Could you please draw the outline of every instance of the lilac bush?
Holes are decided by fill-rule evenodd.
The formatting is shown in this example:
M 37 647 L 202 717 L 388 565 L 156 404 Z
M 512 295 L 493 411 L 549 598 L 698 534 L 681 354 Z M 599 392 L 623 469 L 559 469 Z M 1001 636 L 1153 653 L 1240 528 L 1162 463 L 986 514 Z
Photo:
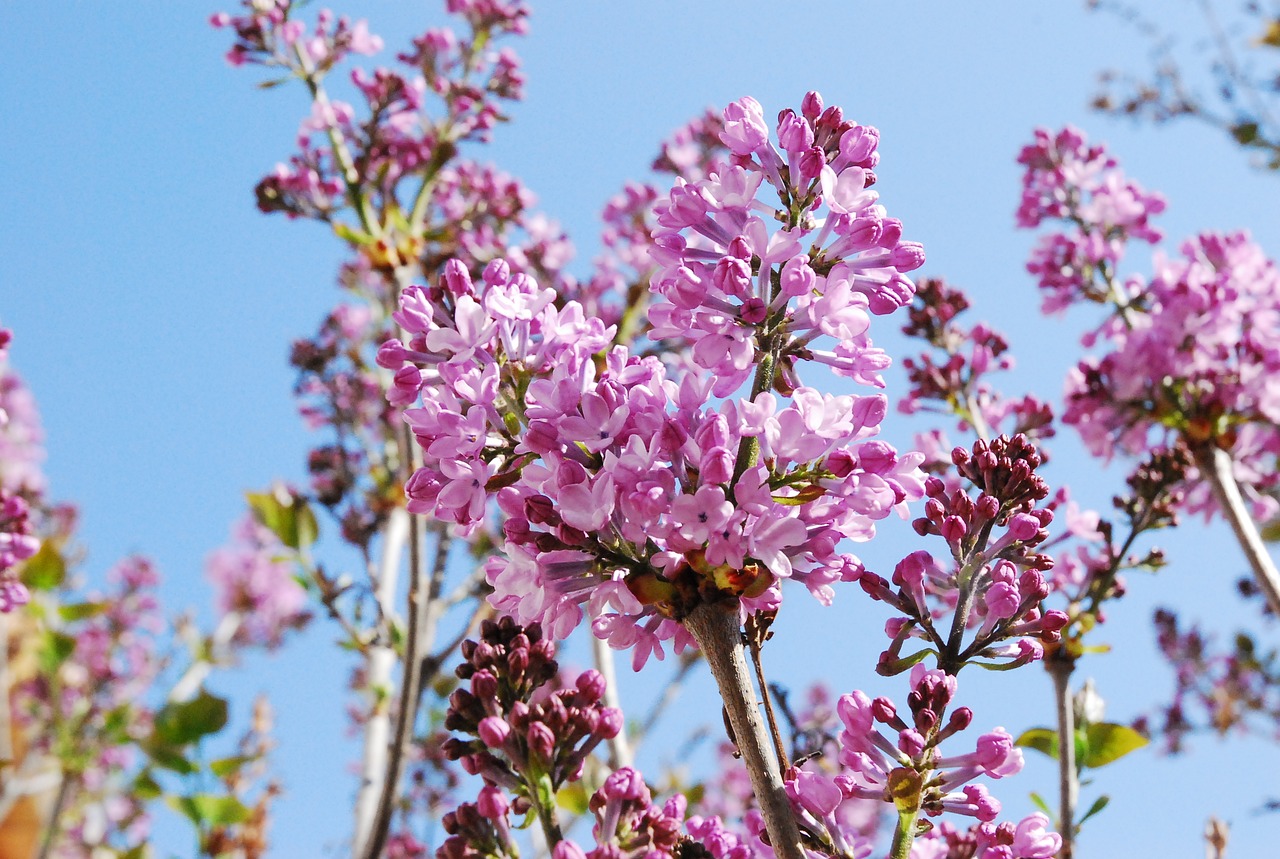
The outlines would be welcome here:
M 1106 805 L 1105 795 L 1080 814 L 1081 777 L 1147 742 L 1135 727 L 1107 722 L 1072 678 L 1132 571 L 1166 563 L 1145 537 L 1190 511 L 1229 520 L 1274 611 L 1280 608 L 1280 582 L 1253 520 L 1275 515 L 1280 320 L 1276 268 L 1244 233 L 1202 234 L 1154 260 L 1150 276 L 1129 272 L 1131 243 L 1158 244 L 1164 200 L 1131 180 L 1079 131 L 1039 132 L 1017 158 L 1025 170 L 1017 224 L 1050 229 L 1027 262 L 1048 314 L 1090 304 L 1106 313 L 1081 344 L 1100 351 L 1070 372 L 1063 406 L 1001 391 L 995 376 L 1014 365 L 1009 339 L 986 324 L 965 322 L 970 299 L 940 277 L 918 278 L 926 253 L 886 205 L 880 132 L 811 92 L 775 115 L 750 96 L 696 118 L 663 143 L 652 166 L 665 184 L 629 184 L 604 207 L 603 251 L 581 278 L 568 272 L 573 246 L 517 179 L 478 159 L 526 83 L 510 41 L 527 33 L 529 9 L 515 0 L 448 0 L 456 28 L 431 28 L 381 66 L 360 65 L 387 48 L 366 24 L 289 0 L 248 0 L 209 21 L 231 39 L 227 62 L 266 73 L 265 87 L 296 83 L 307 100 L 294 151 L 255 186 L 260 211 L 323 224 L 344 244 L 340 300 L 289 353 L 300 417 L 318 438 L 305 457 L 308 484 L 247 493 L 247 512 L 205 564 L 217 618 L 211 629 L 165 616 L 154 596 L 158 573 L 142 556 L 115 566 L 105 592 L 80 586 L 73 511 L 45 498 L 38 419 L 21 382 L 0 362 L 0 602 L 9 642 L 1 804 L 41 797 L 40 838 L 24 855 L 145 857 L 151 809 L 160 800 L 191 822 L 199 855 L 259 857 L 269 849 L 271 717 L 264 700 L 234 754 L 211 757 L 229 717 L 212 677 L 254 649 L 279 650 L 307 623 L 331 623 L 351 674 L 347 712 L 362 749 L 352 783 L 351 856 L 593 859 L 866 859 L 1070 859 L 1080 825 Z M 824 606 L 888 610 L 883 651 L 863 672 L 896 679 L 895 695 L 810 690 L 804 709 L 765 677 L 763 654 L 798 585 Z M 635 673 L 674 663 L 676 682 L 704 659 L 724 709 L 722 772 L 698 785 L 643 774 L 633 756 L 649 727 L 627 722 L 618 702 L 617 650 Z M 1195 701 L 1221 731 L 1237 723 L 1222 700 L 1274 721 L 1273 660 L 1238 639 L 1234 655 L 1217 657 L 1170 615 L 1160 617 L 1161 646 L 1179 667 L 1176 695 L 1155 729 L 1176 747 Z M 1137 458 L 1110 518 L 1080 507 L 1047 467 L 1058 421 L 1076 428 L 1093 455 Z M 1024 670 L 1035 663 L 1053 677 L 1055 726 L 1012 733 L 990 703 L 962 697 L 960 672 Z M 1000 797 L 1023 768 L 1025 748 L 1058 761 L 1058 810 L 1007 817 Z M 882 576 L 855 554 L 895 515 L 915 531 Z M 589 638 L 593 668 L 562 668 L 558 648 Z M 890 408 L 929 422 L 912 440 L 891 438 Z M 878 345 L 893 315 L 918 354 L 894 354 Z M 895 358 L 907 384 L 892 387 Z

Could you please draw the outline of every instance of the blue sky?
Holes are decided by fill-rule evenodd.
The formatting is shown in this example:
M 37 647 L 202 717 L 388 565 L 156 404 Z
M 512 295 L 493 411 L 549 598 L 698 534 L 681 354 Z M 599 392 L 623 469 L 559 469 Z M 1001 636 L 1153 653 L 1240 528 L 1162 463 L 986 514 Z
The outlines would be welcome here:
M 3 193 L 0 208 L 0 322 L 16 331 L 12 359 L 34 390 L 44 413 L 53 493 L 80 504 L 91 579 L 128 552 L 147 552 L 165 572 L 167 605 L 210 614 L 201 563 L 242 509 L 241 493 L 277 477 L 300 480 L 308 436 L 294 415 L 286 357 L 289 341 L 309 333 L 337 296 L 333 278 L 341 248 L 321 227 L 258 215 L 252 185 L 288 153 L 307 104 L 298 88 L 256 91 L 257 74 L 225 66 L 226 34 L 209 30 L 205 4 L 136 0 L 130 3 L 0 4 Z M 1021 363 L 1008 388 L 1055 398 L 1085 319 L 1044 320 L 1023 263 L 1033 237 L 1012 229 L 1020 176 L 1014 157 L 1034 126 L 1073 123 L 1108 141 L 1131 175 L 1170 200 L 1162 225 L 1172 239 L 1203 229 L 1247 227 L 1273 256 L 1280 254 L 1276 176 L 1253 173 L 1239 151 L 1204 128 L 1135 128 L 1087 112 L 1097 70 L 1110 66 L 1143 67 L 1142 42 L 1114 20 L 1070 3 L 950 3 L 544 3 L 535 6 L 530 37 L 516 44 L 529 79 L 528 95 L 486 155 L 534 189 L 541 209 L 567 226 L 579 249 L 579 272 L 595 251 L 599 208 L 628 178 L 642 178 L 661 138 L 706 107 L 752 94 L 771 115 L 812 88 L 882 134 L 879 186 L 884 204 L 928 250 L 926 271 L 970 290 L 976 311 L 1008 334 Z M 1085 830 L 1083 856 L 1194 854 L 1206 815 L 1215 812 L 1234 823 L 1233 851 L 1262 856 L 1275 820 L 1249 814 L 1271 789 L 1280 754 L 1271 744 L 1201 738 L 1190 756 L 1166 760 L 1146 752 L 1099 774 L 1114 805 Z M 270 691 L 279 712 L 279 762 L 287 789 L 273 830 L 277 857 L 328 856 L 348 827 L 354 755 L 337 705 L 348 665 L 321 624 L 278 657 L 252 659 L 218 688 L 240 694 L 238 716 L 246 717 L 252 692 Z M 1152 657 L 1151 607 L 1168 603 L 1227 632 L 1238 606 L 1229 591 L 1242 565 L 1225 529 L 1191 524 L 1165 541 L 1174 565 L 1158 579 L 1132 581 L 1131 594 L 1114 612 L 1113 654 L 1086 664 L 1119 721 L 1160 700 L 1171 680 Z M 824 611 L 793 598 L 777 638 L 818 637 L 778 648 L 776 671 L 795 685 L 825 673 L 838 693 L 855 687 L 902 692 L 871 673 L 882 617 L 856 592 Z M 1048 678 L 1034 667 L 1009 675 L 963 679 L 962 692 L 982 725 L 1003 724 L 1012 731 L 1051 720 Z M 367 19 L 393 52 L 423 28 L 443 23 L 442 2 L 352 1 L 339 11 Z M 1068 439 L 1058 444 L 1058 473 L 1095 505 L 1106 505 L 1121 476 L 1083 458 Z M 999 794 L 1023 814 L 1028 790 L 1052 795 L 1052 772 L 1037 763 Z M 719 722 L 711 697 L 689 689 L 679 722 Z M 899 528 L 864 554 L 882 567 L 913 547 Z M 190 852 L 179 828 L 161 821 L 156 845 L 179 856 Z M 1160 3 L 1171 18 L 1195 22 L 1192 2 Z M 652 682 L 627 689 L 623 699 L 643 705 Z

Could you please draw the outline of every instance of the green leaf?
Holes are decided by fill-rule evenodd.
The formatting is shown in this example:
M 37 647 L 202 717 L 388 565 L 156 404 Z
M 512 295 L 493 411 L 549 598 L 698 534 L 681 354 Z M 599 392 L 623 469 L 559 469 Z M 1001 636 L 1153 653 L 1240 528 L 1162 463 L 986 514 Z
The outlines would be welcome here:
M 162 745 L 182 746 L 219 731 L 226 725 L 228 716 L 227 700 L 202 690 L 198 696 L 190 701 L 166 704 L 155 717 L 154 736 Z
M 163 789 L 151 774 L 150 769 L 143 769 L 134 780 L 132 792 L 133 796 L 145 802 L 159 798 L 163 793 Z
M 560 789 L 556 796 L 557 805 L 575 815 L 582 815 L 587 814 L 589 797 L 582 782 L 574 782 Z
M 38 664 L 42 673 L 46 675 L 53 675 L 75 650 L 76 644 L 74 637 L 56 631 L 49 631 L 44 634 L 37 656 Z
M 1113 723 L 1097 723 L 1089 726 L 1087 752 L 1084 758 L 1084 765 L 1093 768 L 1104 766 L 1148 744 L 1148 740 L 1131 727 Z
M 1110 797 L 1106 795 L 1102 795 L 1095 801 L 1089 809 L 1079 820 L 1076 825 L 1077 828 L 1090 818 L 1104 809 L 1110 801 Z
M 57 610 L 59 615 L 63 620 L 71 622 L 92 617 L 102 613 L 108 608 L 108 604 L 104 601 L 97 602 L 77 603 L 59 606 Z
M 175 772 L 181 775 L 191 775 L 199 772 L 199 767 L 189 760 L 185 756 L 179 749 L 152 741 L 144 742 L 144 748 L 156 766 Z
M 1015 741 L 1015 745 L 1020 747 L 1033 749 L 1055 760 L 1058 756 L 1058 741 L 1056 731 L 1046 728 L 1034 728 L 1024 731 Z
M 210 762 L 209 766 L 211 771 L 218 777 L 225 777 L 237 773 L 246 764 L 256 759 L 251 756 L 242 756 L 244 755 L 217 759 Z
M 167 796 L 166 801 L 172 808 L 185 816 L 198 827 L 207 826 L 223 826 L 242 822 L 248 819 L 250 812 L 236 797 L 207 794 L 195 794 L 188 796 Z
M 894 676 L 910 668 L 924 660 L 928 655 L 936 655 L 935 651 L 929 647 L 890 663 L 884 663 L 877 665 L 876 672 L 882 676 Z
M 1254 122 L 1242 122 L 1230 127 L 1230 132 L 1237 143 L 1247 146 L 1253 143 L 1258 139 L 1259 127 L 1258 123 Z
M 1046 802 L 1038 793 L 1032 792 L 1029 796 L 1034 805 L 1052 819 L 1053 819 L 1054 815 Z
M 201 810 L 206 820 L 214 826 L 229 825 L 243 822 L 250 817 L 250 810 L 235 796 L 222 796 L 196 795 L 193 799 Z
M 258 522 L 276 535 L 285 546 L 297 550 L 302 550 L 314 543 L 318 536 L 318 524 L 315 516 L 307 502 L 283 486 L 276 486 L 271 491 L 263 493 L 246 493 L 246 498 Z
M 21 580 L 30 589 L 40 591 L 50 591 L 62 584 L 66 577 L 67 563 L 54 543 L 45 541 L 37 551 L 22 567 Z

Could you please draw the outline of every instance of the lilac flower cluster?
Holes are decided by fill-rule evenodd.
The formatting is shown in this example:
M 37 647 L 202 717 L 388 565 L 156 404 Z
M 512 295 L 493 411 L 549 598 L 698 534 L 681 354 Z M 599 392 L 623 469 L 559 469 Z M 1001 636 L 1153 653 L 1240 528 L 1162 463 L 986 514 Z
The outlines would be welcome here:
M 1183 623 L 1174 611 L 1159 608 L 1154 615 L 1158 649 L 1173 670 L 1174 688 L 1170 700 L 1151 715 L 1142 717 L 1138 725 L 1140 729 L 1159 735 L 1167 753 L 1184 752 L 1188 735 L 1200 731 L 1211 731 L 1219 735 L 1256 732 L 1260 736 L 1275 737 L 1280 731 L 1280 659 L 1274 650 L 1264 649 L 1253 636 L 1240 632 L 1228 643 L 1222 643 L 1198 625 Z
M 592 847 L 585 848 L 563 836 L 552 797 L 563 786 L 582 779 L 586 759 L 598 744 L 616 735 L 622 726 L 620 711 L 602 706 L 603 680 L 597 671 L 588 670 L 567 686 L 558 679 L 554 645 L 536 625 L 524 627 L 507 618 L 484 622 L 480 642 L 467 641 L 462 648 L 465 661 L 456 672 L 467 685 L 452 694 L 445 727 L 456 733 L 443 746 L 444 753 L 484 780 L 474 803 L 463 803 L 443 817 L 447 837 L 435 854 L 442 859 L 519 856 L 512 836 L 511 814 L 528 814 L 537 819 L 554 859 L 670 859 L 704 855 L 716 859 L 748 859 L 771 855 L 767 848 L 760 853 L 715 816 L 688 815 L 687 799 L 678 793 L 658 806 L 641 774 L 628 766 L 610 772 L 586 804 L 594 820 Z
M 996 780 L 1016 773 L 1022 768 L 1022 754 L 1002 727 L 978 737 L 973 752 L 943 756 L 939 746 L 970 726 L 973 716 L 967 706 L 946 713 L 956 693 L 956 677 L 917 665 L 911 672 L 912 690 L 908 697 L 909 718 L 904 719 L 889 698 L 871 699 L 859 690 L 840 698 L 836 710 L 844 728 L 839 738 L 841 773 L 832 776 L 806 770 L 794 771 L 786 785 L 802 824 L 830 855 L 866 856 L 871 845 L 859 845 L 857 837 L 842 826 L 838 816 L 842 805 L 861 798 L 889 803 L 912 820 L 919 810 L 932 817 L 948 812 L 975 817 L 984 824 L 991 847 L 1003 842 L 995 833 L 1007 830 L 1019 834 L 1012 853 L 978 853 L 983 857 L 1048 857 L 1055 854 L 1061 842 L 1058 835 L 1044 831 L 1047 820 L 1036 814 L 1017 825 L 990 825 L 1000 813 L 1000 804 L 983 785 L 972 780 L 982 775 Z M 947 856 L 946 852 L 931 852 L 926 840 L 914 849 L 911 856 Z
M 1078 131 L 1066 129 L 1053 136 L 1041 130 L 1018 159 L 1025 165 L 1023 202 L 1018 211 L 1019 224 L 1030 229 L 1048 221 L 1065 221 L 1068 229 L 1045 237 L 1028 267 L 1040 278 L 1049 311 L 1083 300 L 1110 304 L 1115 312 L 1083 339 L 1085 347 L 1106 346 L 1103 356 L 1082 361 L 1068 376 L 1064 421 L 1077 427 L 1090 451 L 1107 458 L 1115 452 L 1142 453 L 1154 444 L 1185 444 L 1197 452 L 1216 446 L 1231 453 L 1236 480 L 1250 497 L 1257 518 L 1275 514 L 1277 505 L 1267 494 L 1278 480 L 1273 464 L 1280 447 L 1280 295 L 1280 272 L 1246 233 L 1203 233 L 1183 243 L 1175 256 L 1156 255 L 1152 277 L 1122 276 L 1116 271 L 1125 245 L 1131 238 L 1153 244 L 1161 237 L 1149 220 L 1164 209 L 1164 201 L 1127 180 L 1101 146 L 1088 146 Z M 1209 513 L 1217 508 L 1206 482 L 1194 482 L 1184 501 L 1188 509 Z
M 879 672 L 895 674 L 933 653 L 947 673 L 955 673 L 963 664 L 980 657 L 1011 667 L 1041 658 L 1044 642 L 1055 642 L 1068 617 L 1058 610 L 1045 611 L 1040 604 L 1051 591 L 1044 574 L 1053 564 L 1048 556 L 1033 550 L 1047 539 L 1052 511 L 1037 505 L 1049 495 L 1048 487 L 1035 471 L 1043 460 L 1026 436 L 999 437 L 990 442 L 976 441 L 971 451 L 961 447 L 952 451 L 952 461 L 963 480 L 977 490 L 977 497 L 936 477 L 927 478 L 925 513 L 912 523 L 919 534 L 944 538 L 951 558 L 944 568 L 927 550 L 911 553 L 896 566 L 891 582 L 867 571 L 860 580 L 868 594 L 895 607 L 904 616 L 891 619 L 885 628 L 892 644 L 881 656 Z M 922 639 L 931 646 L 903 657 L 901 649 L 909 639 Z M 948 616 L 952 620 L 949 631 L 935 622 Z M 975 629 L 972 639 L 965 643 L 964 632 Z
M 489 265 L 476 285 L 461 264 L 451 264 L 436 287 L 406 289 L 395 317 L 410 339 L 385 343 L 378 362 L 394 372 L 393 403 L 423 402 L 405 415 L 424 453 L 424 465 L 406 486 L 411 511 L 431 514 L 471 531 L 484 519 L 491 496 L 506 515 L 504 553 L 488 565 L 494 605 L 523 622 L 541 622 L 558 638 L 578 624 L 587 603 L 596 634 L 618 648 L 632 648 L 637 668 L 668 639 L 688 643 L 678 621 L 698 604 L 728 594 L 758 607 L 777 605 L 777 580 L 795 577 L 826 603 L 833 583 L 858 577 L 858 559 L 836 549 L 842 539 L 867 540 L 876 522 L 922 492 L 919 458 L 873 439 L 888 406 L 883 396 L 827 396 L 798 383 L 794 362 L 819 359 L 870 383 L 888 360 L 866 338 L 870 312 L 889 312 L 911 297 L 911 284 L 901 272 L 920 262 L 919 246 L 900 241 L 901 225 L 884 216 L 867 187 L 877 156 L 875 131 L 849 122 L 810 93 L 801 116 L 785 110 L 778 131 L 793 165 L 769 144 L 758 106 L 748 98 L 727 108 L 722 136 L 736 163 L 698 183 L 678 181 L 666 203 L 658 205 L 653 291 L 667 300 L 650 308 L 650 339 L 675 338 L 691 344 L 691 367 L 678 376 L 655 359 L 608 347 L 616 331 L 499 260 Z M 771 236 L 755 197 L 762 184 L 776 188 L 787 206 L 776 214 L 785 226 Z M 755 377 L 750 396 L 711 407 L 711 397 L 734 393 L 749 375 Z M 838 341 L 824 359 L 811 343 L 824 334 Z M 830 208 L 822 225 L 813 216 L 824 199 Z
M 9 612 L 29 601 L 30 596 L 26 587 L 17 577 L 18 565 L 35 554 L 39 547 L 39 541 L 34 535 L 27 502 L 20 496 L 11 494 L 0 487 L 0 612 Z
M 1016 214 L 1018 226 L 1032 230 L 1047 221 L 1066 221 L 1070 229 L 1044 236 L 1027 265 L 1044 293 L 1042 311 L 1051 314 L 1081 300 L 1105 303 L 1112 300 L 1116 269 L 1124 255 L 1126 243 L 1132 239 L 1156 244 L 1162 235 L 1149 221 L 1166 208 L 1162 196 L 1148 192 L 1122 174 L 1116 162 L 1100 145 L 1090 145 L 1081 131 L 1068 126 L 1055 134 L 1037 128 L 1034 142 L 1021 150 L 1017 161 L 1024 166 L 1022 198 Z
M 307 33 L 304 22 L 290 17 L 294 9 L 294 0 L 257 0 L 246 6 L 245 15 L 234 17 L 227 13 L 216 13 L 209 21 L 215 27 L 228 27 L 234 30 L 237 41 L 225 57 L 233 65 L 252 63 L 268 65 L 288 63 L 295 52 L 307 58 L 314 68 L 325 71 L 337 64 L 348 53 L 374 54 L 382 49 L 382 39 L 369 33 L 366 22 L 360 20 L 354 24 L 344 17 L 335 19 L 327 10 L 322 12 L 312 33 Z
M 301 628 L 308 619 L 306 592 L 293 577 L 294 565 L 290 552 L 273 533 L 247 515 L 233 527 L 231 543 L 210 553 L 206 563 L 206 574 L 216 591 L 216 604 L 222 616 L 234 616 L 236 625 L 232 640 L 238 644 L 274 648 L 280 645 L 287 630 Z
M 1045 814 L 1036 811 L 1016 823 L 979 822 L 962 831 L 946 821 L 917 840 L 910 855 L 912 859 L 1053 859 L 1061 848 L 1061 836 L 1048 830 L 1050 822 Z
M 808 93 L 799 112 L 783 110 L 775 126 L 780 149 L 772 143 L 761 105 L 747 97 L 727 107 L 721 137 L 731 154 L 730 166 L 695 183 L 678 180 L 665 202 L 658 205 L 653 255 L 660 268 L 653 280 L 653 290 L 667 300 L 649 311 L 655 338 L 681 338 L 691 343 L 693 361 L 715 377 L 714 396 L 728 396 L 753 375 L 758 350 L 777 352 L 774 373 L 781 377 L 783 390 L 797 387 L 793 366 L 800 359 L 829 364 L 835 372 L 865 384 L 878 385 L 889 358 L 868 339 L 869 314 L 888 314 L 909 302 L 915 287 L 905 274 L 924 263 L 922 246 L 902 240 L 902 223 L 886 216 L 874 190 L 879 137 L 876 129 L 846 120 L 838 107 L 825 108 L 818 93 Z M 835 339 L 834 349 L 815 349 L 810 344 L 822 337 Z M 781 230 L 770 230 L 770 219 L 783 223 Z
M 30 498 L 38 498 L 45 485 L 39 464 L 43 457 L 42 434 L 32 398 L 20 379 L 8 366 L 8 348 L 12 340 L 11 331 L 0 328 L 0 612 L 9 612 L 29 601 L 29 592 L 17 576 L 19 564 L 35 554 L 40 545 L 31 516 Z
M 466 641 L 462 648 L 463 661 L 456 674 L 468 684 L 451 694 L 445 728 L 472 737 L 468 740 L 451 737 L 443 748 L 449 759 L 461 760 L 464 770 L 517 795 L 516 812 L 522 812 L 539 804 L 540 783 L 544 778 L 553 792 L 567 783 L 580 779 L 586 758 L 598 744 L 617 735 L 622 727 L 622 712 L 602 705 L 605 680 L 594 670 L 581 673 L 573 687 L 553 690 L 548 686 L 556 677 L 555 647 L 536 624 L 524 628 L 508 617 L 483 623 L 480 642 Z
M 23 757 L 28 764 L 50 755 L 65 768 L 67 798 L 54 856 L 82 856 L 112 848 L 123 852 L 146 841 L 151 823 L 143 800 L 128 787 L 139 766 L 136 745 L 148 736 L 154 714 L 145 701 L 162 665 L 156 638 L 164 624 L 156 597 L 159 578 L 154 566 L 143 557 L 130 557 L 108 572 L 106 591 L 88 594 L 85 601 L 68 607 L 69 622 L 43 636 L 70 646 L 65 649 L 49 648 L 41 671 L 21 680 L 14 689 L 14 720 L 26 746 Z
M 1083 361 L 1069 376 L 1064 421 L 1076 426 L 1087 445 L 1096 455 L 1107 456 L 1117 449 L 1137 454 L 1149 447 L 1153 436 L 1163 441 L 1179 437 L 1192 447 L 1213 443 L 1231 451 L 1237 480 L 1252 491 L 1255 516 L 1273 516 L 1278 507 L 1266 492 L 1278 483 L 1273 463 L 1280 448 L 1280 271 L 1244 233 L 1203 234 L 1181 245 L 1180 258 L 1158 261 L 1154 275 L 1132 302 L 1141 312 L 1130 312 L 1104 326 L 1100 333 L 1110 341 L 1111 350 L 1099 359 Z M 1191 510 L 1211 511 L 1215 504 L 1206 486 L 1190 493 L 1186 503 Z
M 402 178 L 440 174 L 445 197 L 473 205 L 491 199 L 494 208 L 520 209 L 528 198 L 516 182 L 488 168 L 465 161 L 445 169 L 463 140 L 486 140 L 492 128 L 505 118 L 501 102 L 522 98 L 523 82 L 518 60 L 512 50 L 487 47 L 495 37 L 526 32 L 527 9 L 520 2 L 452 2 L 449 11 L 464 18 L 471 33 L 462 38 L 449 28 L 431 29 L 414 41 L 412 50 L 396 57 L 402 69 L 353 70 L 351 80 L 364 102 L 360 110 L 369 117 L 357 119 L 356 106 L 327 98 L 319 82 L 351 54 L 374 55 L 382 49 L 382 39 L 370 34 L 365 21 L 351 22 L 322 9 L 311 33 L 297 16 L 295 0 L 271 0 L 267 3 L 245 3 L 242 16 L 221 13 L 210 20 L 214 26 L 231 28 L 237 38 L 227 58 L 234 65 L 252 63 L 301 77 L 313 91 L 313 111 L 298 132 L 299 152 L 258 184 L 257 193 L 261 210 L 330 221 L 348 205 L 356 207 L 368 234 L 375 211 L 384 228 L 395 228 L 405 217 L 420 220 L 433 200 L 425 195 L 401 201 L 396 193 Z M 415 258 L 422 245 L 414 231 L 377 229 L 364 246 L 368 259 L 384 266 Z M 433 119 L 425 112 L 430 98 L 440 101 L 442 116 Z M 484 188 L 498 192 L 486 197 Z

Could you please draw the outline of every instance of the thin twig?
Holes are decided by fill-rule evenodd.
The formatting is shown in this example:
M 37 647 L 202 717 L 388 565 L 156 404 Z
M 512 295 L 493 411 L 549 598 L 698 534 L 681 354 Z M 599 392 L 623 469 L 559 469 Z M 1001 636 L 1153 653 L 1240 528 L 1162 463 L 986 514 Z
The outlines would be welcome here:
M 59 822 L 70 795 L 72 777 L 68 774 L 63 772 L 56 797 L 42 840 L 37 859 L 49 859 L 59 833 Z
M 767 629 L 771 620 L 764 619 L 764 614 L 757 612 L 747 619 L 746 639 L 764 707 L 767 722 L 781 773 L 787 771 L 790 766 L 785 742 L 782 737 L 774 710 L 768 684 L 765 678 L 761 655 L 762 642 L 767 636 Z
M 1058 728 L 1059 798 L 1059 828 L 1062 839 L 1062 845 L 1059 854 L 1060 859 L 1072 859 L 1074 846 L 1075 822 L 1075 812 L 1078 802 L 1079 781 L 1075 753 L 1075 736 L 1074 711 L 1070 688 L 1070 678 L 1074 668 L 1073 662 L 1067 654 L 1053 653 L 1046 660 L 1046 667 L 1053 681 Z
M 1226 849 L 1229 839 L 1229 826 L 1219 818 L 1211 815 L 1206 824 L 1204 834 L 1206 845 L 1206 859 L 1226 859 Z
M 776 758 L 769 751 L 770 741 L 761 716 L 742 648 L 738 604 L 735 600 L 714 604 L 702 603 L 684 619 L 684 624 L 700 646 L 718 686 L 738 748 L 749 773 L 756 799 L 764 819 L 771 846 L 779 859 L 806 859 L 797 823 L 783 785 Z
M 1253 519 L 1248 512 L 1233 472 L 1233 464 L 1230 454 L 1220 447 L 1198 449 L 1195 456 L 1199 469 L 1212 488 L 1215 496 L 1241 547 L 1272 612 L 1280 618 L 1280 574 L 1264 543 Z

